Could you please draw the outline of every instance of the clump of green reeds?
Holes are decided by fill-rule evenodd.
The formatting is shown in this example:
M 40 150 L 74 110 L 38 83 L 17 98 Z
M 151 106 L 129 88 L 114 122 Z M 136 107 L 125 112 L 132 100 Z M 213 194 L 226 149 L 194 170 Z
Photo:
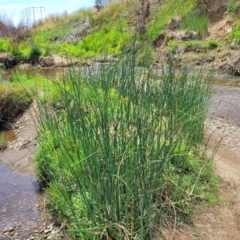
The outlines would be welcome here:
M 162 224 L 176 214 L 184 219 L 193 211 L 195 202 L 206 198 L 205 194 L 216 190 L 211 166 L 211 162 L 199 155 L 199 145 L 203 137 L 203 127 L 210 91 L 209 84 L 199 75 L 191 75 L 187 68 L 176 69 L 174 63 L 170 63 L 168 67 L 155 71 L 144 68 L 136 68 L 134 55 L 130 55 L 117 63 L 102 65 L 95 69 L 91 68 L 76 70 L 70 68 L 62 83 L 57 83 L 59 94 L 56 104 L 40 108 L 39 121 L 40 122 L 38 152 L 36 157 L 37 173 L 40 180 L 47 188 L 50 206 L 54 214 L 58 216 L 59 220 L 67 219 L 68 231 L 72 239 L 153 239 L 160 231 Z
M 4 135 L 1 134 L 1 131 L 0 134 L 0 151 L 4 150 L 7 146 L 7 140 L 6 140 Z

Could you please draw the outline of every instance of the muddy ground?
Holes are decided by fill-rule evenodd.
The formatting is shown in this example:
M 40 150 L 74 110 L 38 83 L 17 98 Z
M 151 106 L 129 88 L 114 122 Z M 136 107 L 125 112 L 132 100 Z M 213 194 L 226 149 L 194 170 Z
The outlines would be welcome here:
M 194 217 L 193 223 L 188 226 L 184 226 L 180 228 L 176 228 L 170 227 L 165 230 L 165 240 L 173 239 L 178 240 L 198 240 L 202 239 L 217 240 L 221 239 L 228 240 L 239 240 L 240 232 L 240 88 L 236 87 L 222 86 L 214 89 L 214 95 L 211 101 L 208 118 L 205 125 L 205 139 L 209 145 L 209 153 L 220 140 L 222 140 L 214 160 L 217 174 L 222 177 L 223 181 L 221 181 L 219 191 L 221 200 L 219 204 L 213 207 L 205 206 L 200 206 Z M 32 163 L 32 159 L 36 151 L 37 133 L 35 125 L 35 113 L 34 104 L 12 125 L 14 131 L 18 138 L 11 142 L 6 150 L 0 153 L 0 160 L 5 163 L 9 164 L 15 172 L 28 177 L 34 178 L 34 168 Z M 38 233 L 44 229 L 43 226 L 47 227 L 43 217 L 43 221 L 29 227 L 29 240 L 31 235 L 30 231 Z M 8 238 L 6 233 L 0 233 L 0 239 L 28 239 L 26 238 L 21 238 L 21 230 L 17 238 Z
M 170 227 L 165 230 L 165 236 L 164 240 L 231 240 L 240 240 L 240 88 L 225 86 L 215 88 L 215 93 L 211 101 L 208 118 L 205 124 L 205 139 L 208 143 L 209 149 L 209 154 L 211 154 L 217 144 L 220 144 L 214 159 L 216 173 L 221 177 L 219 190 L 220 202 L 217 206 L 202 206 L 198 208 L 194 216 L 194 221 L 188 226 L 178 228 Z

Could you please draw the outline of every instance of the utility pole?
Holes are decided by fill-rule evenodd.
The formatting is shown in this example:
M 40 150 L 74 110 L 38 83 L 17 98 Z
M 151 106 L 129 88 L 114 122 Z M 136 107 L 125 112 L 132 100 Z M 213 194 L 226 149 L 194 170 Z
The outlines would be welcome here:
M 102 1 L 100 0 L 95 0 L 95 7 L 99 13 L 100 10 L 102 5 Z
M 46 9 L 44 7 L 40 6 L 38 7 L 30 7 L 28 8 L 32 9 L 33 12 L 34 24 L 36 20 L 35 10 L 39 9 L 40 10 L 41 18 L 42 20 L 42 9 Z

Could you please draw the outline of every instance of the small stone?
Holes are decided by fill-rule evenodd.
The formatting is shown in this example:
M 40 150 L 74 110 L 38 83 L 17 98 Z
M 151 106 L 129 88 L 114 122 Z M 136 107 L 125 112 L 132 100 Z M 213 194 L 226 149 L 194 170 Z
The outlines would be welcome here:
M 3 232 L 4 233 L 8 233 L 14 231 L 14 228 L 12 227 L 8 227 L 4 229 Z
M 50 233 L 52 231 L 49 229 L 45 229 L 44 232 L 46 234 Z

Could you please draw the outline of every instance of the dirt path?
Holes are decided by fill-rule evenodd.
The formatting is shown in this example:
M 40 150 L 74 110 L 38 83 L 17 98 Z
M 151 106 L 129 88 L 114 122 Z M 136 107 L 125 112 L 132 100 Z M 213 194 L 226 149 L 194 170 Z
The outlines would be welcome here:
M 205 130 L 206 134 L 205 139 L 208 143 L 210 152 L 212 151 L 214 146 L 221 140 L 217 153 L 214 159 L 216 173 L 221 177 L 219 190 L 220 198 L 220 203 L 215 206 L 201 206 L 196 212 L 193 223 L 186 227 L 174 230 L 174 235 L 172 229 L 165 231 L 165 236 L 164 240 L 240 240 L 240 88 L 226 87 L 218 87 L 214 96 L 211 101 L 208 118 L 205 125 Z
M 35 120 L 34 114 L 35 116 L 34 103 L 30 108 L 25 111 L 22 116 L 20 116 L 16 122 L 11 125 L 16 136 L 16 140 L 12 141 L 13 142 L 8 143 L 8 146 L 6 150 L 0 153 L 0 160 L 5 163 L 10 165 L 15 172 L 30 177 L 34 178 L 34 171 L 32 161 L 33 156 L 34 156 L 36 151 L 37 135 L 37 131 L 35 125 L 34 118 Z

